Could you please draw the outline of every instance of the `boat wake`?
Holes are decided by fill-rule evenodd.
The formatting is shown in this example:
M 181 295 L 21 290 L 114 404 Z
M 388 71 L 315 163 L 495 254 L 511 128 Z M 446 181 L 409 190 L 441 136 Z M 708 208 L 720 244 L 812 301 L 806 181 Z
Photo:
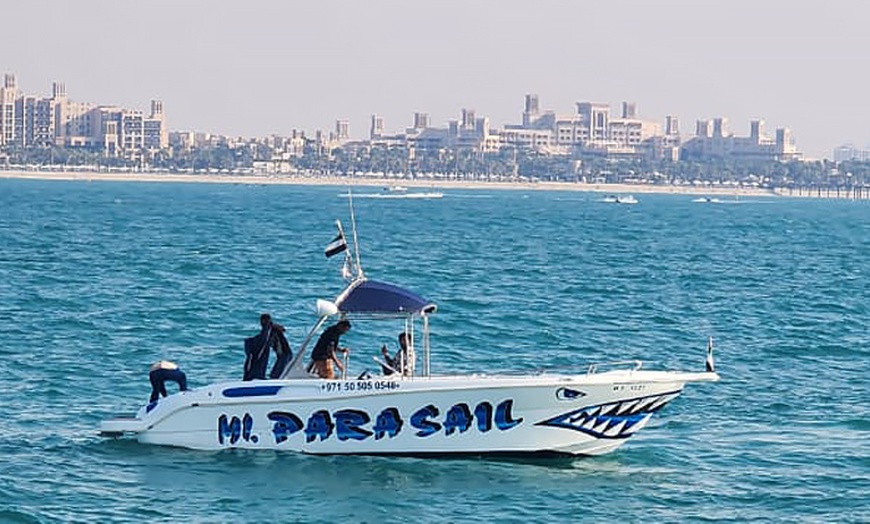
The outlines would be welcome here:
M 445 195 L 441 192 L 390 192 L 386 193 L 364 193 L 354 194 L 352 198 L 388 199 L 441 199 Z M 343 198 L 348 198 L 348 193 L 338 195 Z
M 691 200 L 695 203 L 720 204 L 725 205 L 752 204 L 757 204 L 772 203 L 770 200 L 743 200 L 735 198 L 736 199 L 721 199 L 713 197 L 702 197 Z

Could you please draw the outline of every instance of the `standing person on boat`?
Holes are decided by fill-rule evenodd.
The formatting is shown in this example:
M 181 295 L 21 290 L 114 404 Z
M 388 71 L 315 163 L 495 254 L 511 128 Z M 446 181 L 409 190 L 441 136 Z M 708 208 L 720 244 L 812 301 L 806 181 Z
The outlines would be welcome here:
M 338 352 L 347 353 L 348 349 L 339 346 L 341 336 L 348 332 L 351 328 L 351 324 L 348 320 L 343 319 L 327 329 L 322 333 L 315 346 L 312 352 L 312 363 L 309 368 L 309 372 L 315 372 L 320 378 L 331 379 L 335 379 L 335 374 L 333 364 L 339 368 L 339 370 L 344 371 L 344 367 L 335 354 Z
M 292 359 L 293 355 L 290 345 L 285 335 L 285 329 L 283 325 L 273 323 L 272 347 L 276 354 L 276 360 L 269 374 L 269 378 L 278 380 L 286 367 Z
M 270 347 L 275 349 L 277 359 L 270 374 L 270 378 L 278 378 L 292 355 L 290 346 L 284 334 L 284 327 L 272 321 L 270 314 L 264 313 L 260 316 L 261 330 L 258 335 L 245 339 L 245 350 L 246 356 L 243 380 L 266 379 L 266 370 L 268 366 L 269 353 Z
M 383 375 L 391 375 L 395 371 L 408 376 L 411 366 L 408 360 L 408 335 L 405 331 L 398 335 L 399 350 L 394 356 L 390 356 L 386 345 L 382 346 L 381 351 L 385 363 L 390 367 L 382 366 Z
M 150 369 L 149 378 L 152 388 L 149 404 L 156 402 L 161 395 L 164 397 L 168 396 L 165 385 L 165 381 L 173 381 L 177 383 L 180 391 L 187 391 L 186 374 L 180 370 L 177 364 L 169 361 L 162 360 L 153 364 Z

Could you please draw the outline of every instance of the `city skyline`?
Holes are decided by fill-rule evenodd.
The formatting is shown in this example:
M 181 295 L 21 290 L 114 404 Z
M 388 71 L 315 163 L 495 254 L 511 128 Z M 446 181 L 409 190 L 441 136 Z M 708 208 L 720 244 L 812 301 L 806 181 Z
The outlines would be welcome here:
M 450 120 L 446 126 L 432 126 L 428 113 L 414 113 L 412 126 L 399 133 L 388 133 L 382 116 L 372 115 L 368 141 L 350 137 L 348 120 L 337 120 L 333 132 L 318 130 L 311 134 L 317 147 L 402 147 L 413 157 L 417 150 L 439 151 L 446 149 L 496 153 L 507 147 L 553 155 L 606 156 L 610 158 L 640 158 L 663 160 L 726 158 L 748 160 L 796 160 L 802 157 L 788 128 L 776 128 L 775 138 L 766 134 L 764 120 L 751 120 L 749 136 L 741 136 L 731 131 L 727 117 L 696 121 L 695 134 L 689 139 L 680 133 L 678 116 L 668 115 L 663 124 L 643 119 L 637 112 L 637 103 L 622 101 L 621 113 L 615 115 L 609 103 L 577 102 L 575 115 L 542 107 L 538 94 L 525 94 L 521 123 L 494 129 L 488 116 L 478 114 L 471 108 L 462 108 L 460 119 Z M 0 150 L 10 146 L 57 146 L 100 150 L 103 156 L 141 162 L 150 160 L 173 143 L 184 148 L 221 137 L 196 130 L 176 130 L 170 135 L 162 100 L 151 100 L 151 113 L 135 109 L 71 100 L 63 82 L 54 82 L 50 98 L 20 91 L 15 74 L 5 72 L 0 90 Z M 302 156 L 306 131 L 294 128 L 287 143 L 287 136 L 253 137 L 233 137 L 244 140 L 272 140 L 292 146 L 277 155 Z M 835 157 L 850 153 L 842 147 L 834 151 Z M 863 157 L 863 151 L 850 150 L 853 157 Z
M 460 108 L 471 108 L 498 127 L 518 123 L 523 94 L 536 92 L 551 109 L 568 112 L 578 101 L 636 102 L 644 119 L 662 122 L 667 115 L 677 115 L 687 136 L 694 121 L 726 116 L 737 133 L 755 119 L 790 128 L 807 157 L 831 157 L 833 149 L 845 143 L 866 144 L 870 139 L 866 124 L 870 116 L 860 58 L 870 38 L 859 28 L 870 9 L 859 2 L 841 2 L 833 6 L 795 6 L 778 0 L 759 4 L 743 1 L 698 4 L 676 0 L 649 4 L 622 2 L 588 6 L 547 2 L 533 6 L 507 2 L 444 2 L 428 6 L 391 2 L 270 5 L 256 2 L 252 7 L 195 1 L 178 4 L 160 0 L 141 6 L 125 6 L 96 0 L 60 4 L 42 1 L 6 7 L 4 13 L 16 21 L 0 34 L 0 69 L 16 74 L 23 92 L 44 93 L 53 81 L 65 82 L 74 100 L 141 108 L 147 100 L 160 99 L 166 104 L 170 130 L 188 129 L 240 136 L 286 134 L 293 128 L 330 130 L 336 120 L 349 120 L 351 138 L 367 138 L 372 113 L 384 117 L 387 131 L 409 128 L 414 112 L 428 113 L 433 124 L 453 120 Z

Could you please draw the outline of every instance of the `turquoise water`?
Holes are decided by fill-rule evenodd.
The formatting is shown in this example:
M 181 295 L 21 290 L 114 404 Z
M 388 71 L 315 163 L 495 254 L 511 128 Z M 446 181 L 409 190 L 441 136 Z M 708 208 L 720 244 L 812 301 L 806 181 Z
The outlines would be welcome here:
M 95 432 L 101 419 L 136 410 L 148 397 L 147 365 L 163 357 L 181 363 L 193 387 L 242 374 L 242 339 L 257 332 L 259 312 L 268 311 L 287 327 L 294 347 L 314 320 L 313 303 L 341 291 L 337 260 L 325 261 L 322 250 L 334 233 L 333 219 L 348 216 L 342 187 L 313 187 L 0 180 L 0 522 L 194 521 L 199 522 L 304 522 L 585 521 L 870 522 L 870 423 L 868 419 L 870 206 L 844 201 L 745 198 L 738 204 L 700 204 L 685 196 L 642 195 L 637 206 L 607 205 L 589 193 L 449 190 L 441 200 L 357 200 L 363 265 L 370 276 L 410 287 L 440 305 L 433 326 L 435 372 L 582 371 L 589 362 L 641 358 L 651 367 L 702 370 L 707 336 L 715 337 L 722 383 L 694 385 L 613 455 L 587 459 L 525 460 L 314 457 L 272 452 L 197 452 L 100 439 Z M 345 340 L 355 350 L 351 370 L 363 371 L 381 343 L 394 340 L 395 326 L 358 324 Z

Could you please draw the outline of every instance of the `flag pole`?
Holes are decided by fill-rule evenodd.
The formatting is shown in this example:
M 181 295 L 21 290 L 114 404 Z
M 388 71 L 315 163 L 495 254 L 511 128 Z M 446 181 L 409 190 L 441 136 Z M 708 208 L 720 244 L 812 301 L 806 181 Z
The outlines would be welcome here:
M 715 366 L 713 354 L 713 337 L 708 337 L 708 343 L 706 360 L 705 365 L 706 372 L 710 373 L 715 372 Z

